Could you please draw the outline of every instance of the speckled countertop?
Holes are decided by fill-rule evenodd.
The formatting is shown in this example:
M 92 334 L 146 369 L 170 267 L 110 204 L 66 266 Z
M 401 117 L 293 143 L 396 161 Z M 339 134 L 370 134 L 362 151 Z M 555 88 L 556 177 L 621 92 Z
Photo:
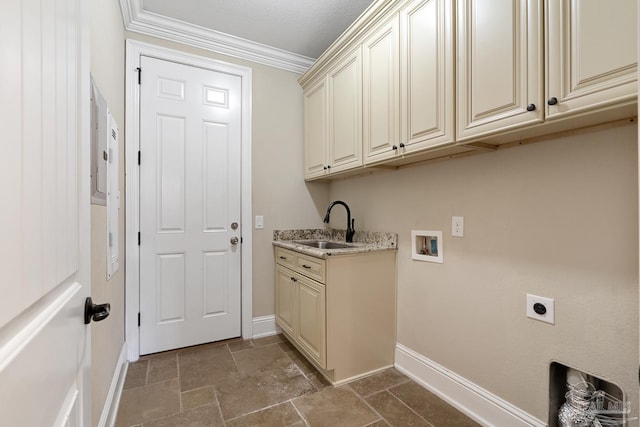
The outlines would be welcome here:
M 380 251 L 397 251 L 397 233 L 392 233 L 372 232 L 356 231 L 353 239 L 353 243 L 349 243 L 350 248 L 330 249 L 321 249 L 308 246 L 297 243 L 294 241 L 313 240 L 323 240 L 345 244 L 345 230 L 325 229 L 304 229 L 300 230 L 274 230 L 273 235 L 273 245 L 292 250 L 312 256 L 320 258 L 326 258 L 329 256 L 348 255 Z

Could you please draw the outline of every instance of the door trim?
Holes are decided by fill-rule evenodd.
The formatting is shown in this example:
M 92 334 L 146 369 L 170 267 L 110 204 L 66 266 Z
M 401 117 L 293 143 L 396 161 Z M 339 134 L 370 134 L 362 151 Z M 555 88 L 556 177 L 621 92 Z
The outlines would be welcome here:
M 241 147 L 241 215 L 242 224 L 241 291 L 241 320 L 242 338 L 247 339 L 252 338 L 252 277 L 251 178 L 251 92 L 252 70 L 249 68 L 134 40 L 126 39 L 126 64 L 125 81 L 126 125 L 125 133 L 126 159 L 126 212 L 125 216 L 126 230 L 125 236 L 126 244 L 125 302 L 125 333 L 128 361 L 136 361 L 139 357 L 139 330 L 137 322 L 140 303 L 139 290 L 139 247 L 137 242 L 139 226 L 139 171 L 137 161 L 140 144 L 139 138 L 140 120 L 139 112 L 140 98 L 137 69 L 140 65 L 140 56 L 147 56 L 239 76 L 242 80 Z

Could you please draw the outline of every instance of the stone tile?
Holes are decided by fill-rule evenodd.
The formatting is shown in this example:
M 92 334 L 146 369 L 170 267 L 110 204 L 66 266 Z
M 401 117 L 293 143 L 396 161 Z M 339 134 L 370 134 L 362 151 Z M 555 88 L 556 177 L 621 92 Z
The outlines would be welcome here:
M 204 387 L 209 385 L 213 385 L 239 376 L 239 373 L 227 345 L 210 345 L 194 347 L 178 351 L 178 361 L 180 384 L 181 391 L 186 391 Z
M 383 420 L 379 420 L 375 422 L 366 426 L 367 427 L 389 427 L 389 424 Z
M 136 362 L 129 363 L 126 376 L 124 385 L 123 386 L 123 390 L 129 389 L 146 385 L 147 372 L 148 368 L 148 360 L 140 360 Z
M 182 406 L 182 410 L 185 411 L 201 406 L 208 405 L 208 404 L 217 403 L 215 395 L 215 391 L 213 386 L 205 387 L 184 392 L 181 394 Z
M 321 373 L 317 372 L 309 374 L 304 374 L 307 378 L 314 386 L 318 391 L 331 386 L 331 384 Z
M 311 426 L 318 427 L 328 427 L 339 426 L 343 427 L 356 426 L 360 427 L 371 423 L 381 418 L 372 410 L 351 390 L 345 387 L 336 388 L 327 386 L 324 390 L 293 400 L 293 404 L 306 419 Z
M 178 379 L 172 380 L 126 390 L 122 392 L 118 413 L 116 421 L 116 426 L 128 426 L 143 423 L 175 413 L 180 412 L 180 405 L 179 388 Z
M 179 413 L 163 418 L 158 419 L 144 424 L 144 427 L 224 427 L 224 423 L 220 415 L 219 410 L 216 405 L 207 405 L 184 412 Z
M 413 381 L 389 389 L 389 392 L 399 399 L 421 416 L 436 427 L 443 426 L 467 427 L 480 425 L 435 395 Z
M 278 343 L 279 346 L 286 352 L 288 352 L 297 351 L 296 347 L 285 338 L 282 342 Z
M 248 375 L 257 371 L 264 370 L 283 369 L 292 364 L 291 360 L 279 346 L 275 344 L 271 344 L 263 346 L 233 353 L 233 357 L 239 370 L 242 375 Z
M 226 422 L 227 427 L 239 427 L 262 426 L 291 426 L 304 425 L 304 421 L 302 420 L 293 406 L 290 402 L 288 402 L 265 409 L 242 417 L 227 421 Z
M 151 384 L 168 380 L 178 378 L 177 363 L 177 352 L 173 351 L 171 352 L 160 353 L 149 358 L 149 366 L 147 380 L 147 384 Z
M 350 383 L 349 386 L 361 396 L 366 397 L 373 394 L 408 381 L 410 380 L 408 377 L 398 371 L 394 368 L 391 368 L 384 371 L 361 379 Z
M 231 342 L 227 344 L 229 349 L 232 353 L 235 352 L 252 348 L 254 347 L 252 341 L 250 340 L 242 340 L 244 341 L 239 341 Z
M 367 398 L 366 401 L 383 417 L 393 426 L 405 426 L 409 427 L 413 426 L 430 427 L 428 423 L 387 391 L 382 391 Z
M 268 371 L 260 371 L 248 376 L 227 381 L 216 386 L 217 396 L 224 420 L 233 419 L 269 406 L 289 400 L 315 391 L 314 387 L 302 374 L 296 366 L 292 369 L 280 369 Z
M 286 353 L 293 362 L 306 374 L 311 374 L 317 372 L 317 371 L 314 365 L 306 359 L 306 357 L 301 354 L 298 350 L 294 350 L 294 351 Z
M 268 336 L 263 338 L 255 339 L 252 340 L 254 347 L 258 347 L 271 344 L 278 343 L 285 341 L 285 337 L 281 334 L 277 334 L 279 335 Z

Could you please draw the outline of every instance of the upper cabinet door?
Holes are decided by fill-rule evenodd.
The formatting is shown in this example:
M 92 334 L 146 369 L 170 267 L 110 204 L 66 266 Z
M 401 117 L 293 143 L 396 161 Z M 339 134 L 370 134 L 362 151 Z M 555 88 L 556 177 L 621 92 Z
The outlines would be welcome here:
M 633 102 L 637 95 L 637 36 L 636 32 L 637 0 L 619 0 L 606 2 L 599 0 L 547 0 L 547 118 L 560 117 L 593 108 L 599 108 L 628 101 Z
M 404 146 L 402 153 L 449 143 L 454 140 L 453 114 L 454 110 L 454 74 L 453 25 L 452 2 L 447 0 L 414 0 L 400 11 L 400 56 L 401 142 Z
M 543 48 L 542 37 L 542 0 L 458 0 L 458 24 L 457 28 L 458 62 L 457 88 L 458 92 L 457 119 L 457 138 L 462 140 L 512 129 L 543 121 L 542 96 L 543 92 L 542 71 Z
M 373 31 L 363 42 L 363 126 L 364 130 L 363 137 L 365 156 L 365 163 L 396 156 L 399 143 L 399 43 L 399 20 L 397 14 L 392 19 Z
M 329 162 L 330 172 L 335 172 L 362 165 L 362 67 L 361 48 L 359 45 L 336 63 L 327 76 L 329 110 Z
M 326 80 L 322 79 L 317 83 L 304 92 L 304 152 L 305 178 L 312 178 L 324 175 L 326 169 L 327 149 L 327 97 Z

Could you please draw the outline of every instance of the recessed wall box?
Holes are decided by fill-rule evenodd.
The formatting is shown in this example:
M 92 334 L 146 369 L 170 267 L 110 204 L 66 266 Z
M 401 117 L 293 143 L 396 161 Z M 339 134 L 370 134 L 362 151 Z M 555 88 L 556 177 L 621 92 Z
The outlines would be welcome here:
M 412 259 L 420 261 L 443 263 L 443 235 L 442 231 L 416 230 L 412 230 Z

